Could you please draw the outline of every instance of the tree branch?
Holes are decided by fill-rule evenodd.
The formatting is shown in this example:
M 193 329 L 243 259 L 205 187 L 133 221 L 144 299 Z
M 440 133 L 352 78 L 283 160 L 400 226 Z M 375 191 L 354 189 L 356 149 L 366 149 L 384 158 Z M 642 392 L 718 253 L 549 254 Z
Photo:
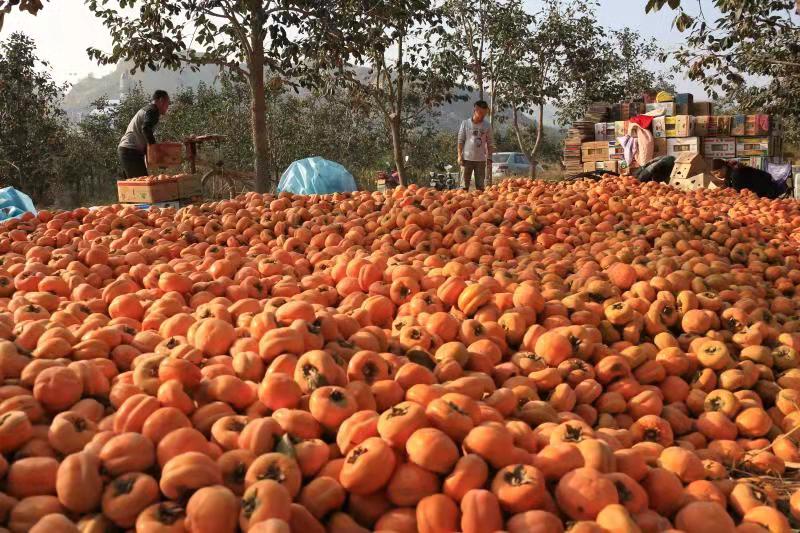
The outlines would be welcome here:
M 230 21 L 230 22 L 238 36 L 239 40 L 241 43 L 248 56 L 252 56 L 253 51 L 248 39 L 247 32 L 233 13 L 231 6 L 229 5 L 227 1 L 222 1 L 221 5 L 225 18 Z

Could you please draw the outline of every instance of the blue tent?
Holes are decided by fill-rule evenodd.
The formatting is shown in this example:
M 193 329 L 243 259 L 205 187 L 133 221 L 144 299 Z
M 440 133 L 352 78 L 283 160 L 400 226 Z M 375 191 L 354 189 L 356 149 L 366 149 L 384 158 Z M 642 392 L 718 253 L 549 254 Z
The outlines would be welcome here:
M 312 157 L 293 162 L 282 175 L 277 188 L 278 192 L 290 192 L 296 194 L 328 194 L 338 192 L 351 192 L 357 190 L 355 179 L 342 165 L 319 157 Z
M 0 188 L 0 221 L 11 218 L 15 218 L 27 212 L 38 214 L 30 197 L 24 193 L 12 187 Z

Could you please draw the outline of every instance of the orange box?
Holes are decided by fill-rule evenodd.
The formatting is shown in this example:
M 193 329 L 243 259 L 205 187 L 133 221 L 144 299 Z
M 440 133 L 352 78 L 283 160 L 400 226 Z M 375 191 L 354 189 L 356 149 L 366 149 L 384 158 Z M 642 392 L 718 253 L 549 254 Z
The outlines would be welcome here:
M 143 181 L 121 181 L 117 182 L 118 190 L 118 199 L 120 203 L 146 203 L 150 204 L 175 200 L 179 199 L 178 179 L 148 183 Z
M 163 168 L 181 165 L 183 160 L 183 144 L 179 143 L 160 143 L 156 144 L 148 145 L 147 154 L 147 166 L 153 168 Z

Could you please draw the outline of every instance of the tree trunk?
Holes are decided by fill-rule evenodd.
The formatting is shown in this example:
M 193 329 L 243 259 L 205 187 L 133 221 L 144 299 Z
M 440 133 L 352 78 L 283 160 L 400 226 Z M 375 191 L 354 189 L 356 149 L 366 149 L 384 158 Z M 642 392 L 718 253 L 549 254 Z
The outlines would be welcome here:
M 538 107 L 538 112 L 536 130 L 536 139 L 532 148 L 530 157 L 531 161 L 531 169 L 530 174 L 532 178 L 536 178 L 536 170 L 538 165 L 536 159 L 537 152 L 543 135 L 543 110 L 544 104 L 540 103 Z
M 273 185 L 271 178 L 271 168 L 269 140 L 267 135 L 266 114 L 266 101 L 264 71 L 264 46 L 262 34 L 262 23 L 258 14 L 259 8 L 255 6 L 253 8 L 250 37 L 252 53 L 249 63 L 249 83 L 251 94 L 251 121 L 254 153 L 255 191 L 261 193 L 268 192 Z
M 257 77 L 252 72 L 250 77 L 251 99 L 251 114 L 254 156 L 255 186 L 256 192 L 263 193 L 268 191 L 271 186 L 269 147 L 266 124 L 266 98 L 264 92 L 264 86 L 263 77 Z
M 403 62 L 404 40 L 402 35 L 398 38 L 397 51 L 398 55 L 396 64 L 397 66 L 397 78 L 395 111 L 389 118 L 393 146 L 393 150 L 399 182 L 401 186 L 407 186 L 407 180 L 405 172 L 405 162 L 403 157 L 402 118 L 404 92 L 404 75 Z
M 393 148 L 393 157 L 394 157 L 400 185 L 403 186 L 407 186 L 407 180 L 405 172 L 405 163 L 403 154 L 402 137 L 402 133 L 399 114 L 395 114 L 389 117 L 389 122 Z
M 521 133 L 521 129 L 519 125 L 518 116 L 518 110 L 515 105 L 513 108 L 513 127 L 519 148 L 521 153 L 527 153 L 522 138 Z
M 479 0 L 478 5 L 479 27 L 479 43 L 477 63 L 477 72 L 476 79 L 479 89 L 479 99 L 484 101 L 484 81 L 483 64 L 484 46 L 485 30 L 483 24 L 483 2 Z
M 495 92 L 496 88 L 494 76 L 490 73 L 490 89 L 489 87 L 490 95 L 490 104 L 489 123 L 494 133 L 494 117 L 496 110 L 496 105 Z M 490 55 L 490 64 L 492 59 Z

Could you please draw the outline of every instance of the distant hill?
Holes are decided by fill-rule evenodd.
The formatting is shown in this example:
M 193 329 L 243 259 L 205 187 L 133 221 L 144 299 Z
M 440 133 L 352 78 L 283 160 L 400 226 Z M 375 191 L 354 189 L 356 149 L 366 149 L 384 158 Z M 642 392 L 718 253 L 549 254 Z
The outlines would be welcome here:
M 76 118 L 88 111 L 92 102 L 104 96 L 112 100 L 118 99 L 136 84 L 140 83 L 146 92 L 151 92 L 157 89 L 163 89 L 173 93 L 182 87 L 195 88 L 202 82 L 211 85 L 216 84 L 220 72 L 217 66 L 202 66 L 196 72 L 188 68 L 178 71 L 165 70 L 137 72 L 133 75 L 129 74 L 130 66 L 120 62 L 115 70 L 101 77 L 89 76 L 75 83 L 67 94 L 64 100 L 64 108 L 70 117 Z M 477 93 L 468 94 L 468 99 L 445 104 L 439 108 L 440 114 L 438 125 L 442 130 L 453 130 L 458 128 L 462 119 L 470 115 L 473 101 L 477 99 Z M 545 108 L 545 126 L 553 126 L 554 109 Z M 509 123 L 510 117 L 507 112 L 500 122 Z

